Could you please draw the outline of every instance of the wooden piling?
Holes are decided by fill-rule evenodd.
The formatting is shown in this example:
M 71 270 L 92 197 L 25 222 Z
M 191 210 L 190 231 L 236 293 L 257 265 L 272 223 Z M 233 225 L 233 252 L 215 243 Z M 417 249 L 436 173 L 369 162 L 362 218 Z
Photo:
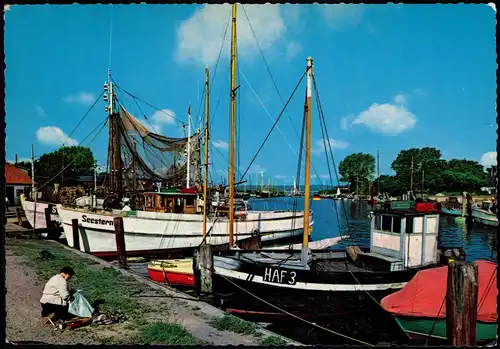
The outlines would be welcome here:
M 452 346 L 474 346 L 476 343 L 476 328 L 477 316 L 478 294 L 478 269 L 476 264 L 462 261 L 456 261 L 448 265 L 447 295 L 446 293 L 446 312 L 447 336 L 448 344 Z
M 79 227 L 78 220 L 76 219 L 72 219 L 72 228 L 73 244 L 73 248 L 77 249 L 78 250 L 80 249 L 79 238 Z
M 51 213 L 51 209 L 49 208 L 45 208 L 44 211 L 46 226 L 47 229 L 51 229 L 52 228 Z
M 20 210 L 17 206 L 16 210 L 16 214 L 18 222 L 18 225 L 21 226 L 23 225 L 23 222 Z
M 213 259 L 212 248 L 210 244 L 201 244 L 198 251 L 196 251 L 193 260 L 193 265 L 196 288 L 197 293 L 200 295 L 211 295 L 213 291 L 212 284 Z
M 125 239 L 123 227 L 123 221 L 122 217 L 115 217 L 114 220 L 115 236 L 116 240 L 117 258 L 119 265 L 123 267 L 127 267 L 126 252 L 125 243 Z

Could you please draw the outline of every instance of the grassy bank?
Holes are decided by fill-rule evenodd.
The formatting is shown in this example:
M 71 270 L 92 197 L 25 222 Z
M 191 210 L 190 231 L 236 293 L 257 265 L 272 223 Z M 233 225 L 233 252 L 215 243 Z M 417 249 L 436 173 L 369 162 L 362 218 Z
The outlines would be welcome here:
M 80 289 L 85 297 L 100 310 L 113 313 L 122 312 L 128 318 L 125 323 L 110 325 L 99 325 L 76 330 L 91 331 L 104 343 L 113 344 L 126 344 L 130 343 L 145 344 L 174 344 L 185 345 L 204 344 L 178 323 L 168 322 L 169 314 L 169 308 L 166 299 L 158 291 L 140 283 L 132 277 L 125 276 L 113 268 L 104 266 L 94 261 L 84 258 L 53 243 L 45 241 L 7 239 L 7 245 L 13 253 L 22 257 L 24 263 L 37 274 L 41 282 L 45 282 L 59 271 L 63 266 L 71 266 L 75 272 L 75 277 L 69 282 L 74 289 Z M 143 296 L 148 301 L 139 301 L 139 296 Z

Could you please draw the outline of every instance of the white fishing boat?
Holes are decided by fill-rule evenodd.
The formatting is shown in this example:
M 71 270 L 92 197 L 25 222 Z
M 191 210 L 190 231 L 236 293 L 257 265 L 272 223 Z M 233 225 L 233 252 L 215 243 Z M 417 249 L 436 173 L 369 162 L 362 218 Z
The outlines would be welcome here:
M 36 229 L 47 229 L 45 213 L 45 209 L 49 209 L 51 214 L 50 215 L 51 221 L 54 221 L 57 226 L 61 224 L 57 209 L 55 204 L 42 201 L 36 201 L 36 220 L 35 217 L 35 201 L 26 199 L 25 195 L 21 194 L 20 198 L 22 207 L 25 213 L 25 215 L 30 225 Z
M 498 227 L 498 221 L 497 214 L 491 211 L 491 208 L 494 204 L 490 202 L 484 202 L 481 207 L 472 207 L 472 215 L 474 222 L 485 225 L 489 226 Z

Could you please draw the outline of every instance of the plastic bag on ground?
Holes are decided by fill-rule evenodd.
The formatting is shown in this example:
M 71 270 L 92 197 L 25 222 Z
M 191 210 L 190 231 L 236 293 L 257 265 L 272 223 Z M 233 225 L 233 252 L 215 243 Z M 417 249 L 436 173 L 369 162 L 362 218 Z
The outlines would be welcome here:
M 94 309 L 86 299 L 80 292 L 78 289 L 73 296 L 73 301 L 69 302 L 68 312 L 78 317 L 87 318 L 92 317 Z

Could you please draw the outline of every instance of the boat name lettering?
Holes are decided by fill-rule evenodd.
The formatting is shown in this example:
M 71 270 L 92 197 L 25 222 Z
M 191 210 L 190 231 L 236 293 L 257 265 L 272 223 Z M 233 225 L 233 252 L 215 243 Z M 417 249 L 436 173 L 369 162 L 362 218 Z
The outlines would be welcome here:
M 85 215 L 83 215 L 82 218 L 82 222 L 90 223 L 94 224 L 109 225 L 113 226 L 114 225 L 114 221 L 112 220 L 104 220 L 100 218 L 90 218 Z
M 49 205 L 49 207 L 51 214 L 57 215 L 58 214 L 57 209 L 55 205 Z
M 295 276 L 296 278 L 296 271 L 290 271 L 282 269 L 266 267 L 264 272 L 263 281 L 275 283 L 295 285 L 296 283 Z

